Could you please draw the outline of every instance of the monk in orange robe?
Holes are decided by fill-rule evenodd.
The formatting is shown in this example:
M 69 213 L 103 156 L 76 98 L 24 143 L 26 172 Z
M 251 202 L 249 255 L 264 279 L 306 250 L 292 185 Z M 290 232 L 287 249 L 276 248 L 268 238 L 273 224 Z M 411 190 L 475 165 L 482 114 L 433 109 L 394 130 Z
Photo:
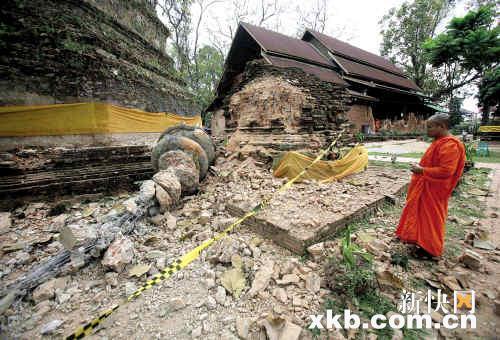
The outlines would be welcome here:
M 454 189 L 462 174 L 465 161 L 465 149 L 461 141 L 449 133 L 449 116 L 445 114 L 435 114 L 427 120 L 427 135 L 434 138 L 434 140 L 418 164 L 411 164 L 412 178 L 408 190 L 407 199 L 396 233 L 399 238 L 408 243 L 412 243 L 418 245 L 416 254 L 422 256 L 440 256 L 443 251 L 445 228 L 445 223 L 448 211 L 448 201 Z

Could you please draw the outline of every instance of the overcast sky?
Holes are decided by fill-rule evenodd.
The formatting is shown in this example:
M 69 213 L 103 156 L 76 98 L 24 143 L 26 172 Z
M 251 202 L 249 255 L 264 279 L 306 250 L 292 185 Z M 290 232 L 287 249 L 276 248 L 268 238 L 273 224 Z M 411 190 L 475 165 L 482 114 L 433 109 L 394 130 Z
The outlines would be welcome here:
M 331 35 L 370 52 L 378 54 L 382 40 L 379 23 L 381 19 L 392 7 L 399 6 L 404 0 L 327 0 L 328 21 L 324 33 Z M 207 10 L 200 28 L 200 43 L 205 44 L 213 44 L 214 40 L 225 41 L 228 45 L 230 40 L 221 35 L 216 32 L 230 33 L 228 27 L 236 25 L 235 6 L 240 8 L 240 12 L 251 12 L 256 10 L 262 0 L 220 0 Z M 291 36 L 297 36 L 300 14 L 310 11 L 312 7 L 317 6 L 319 0 L 277 0 L 282 10 L 278 20 L 274 18 L 268 21 L 265 26 Z M 454 16 L 460 16 L 466 13 L 465 0 L 459 0 L 450 18 Z M 477 111 L 477 104 L 475 99 L 471 97 L 465 100 L 464 107 L 470 110 Z M 198 7 L 193 5 L 193 19 L 196 19 L 199 12 Z M 252 22 L 257 14 L 248 14 L 246 21 Z

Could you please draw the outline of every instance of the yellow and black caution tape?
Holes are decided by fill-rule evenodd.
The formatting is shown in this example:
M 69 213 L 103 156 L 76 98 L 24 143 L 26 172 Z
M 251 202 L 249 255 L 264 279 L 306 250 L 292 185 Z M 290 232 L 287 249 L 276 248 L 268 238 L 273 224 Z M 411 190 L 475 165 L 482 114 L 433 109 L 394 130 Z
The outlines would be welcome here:
M 83 326 L 79 328 L 65 339 L 80 339 L 90 334 L 109 316 L 120 307 L 141 295 L 145 291 L 165 280 L 169 278 L 175 273 L 180 271 L 200 256 L 201 252 L 211 246 L 212 244 L 225 237 L 237 226 L 247 219 L 253 216 L 267 206 L 273 197 L 278 193 L 288 189 L 300 178 L 316 163 L 321 160 L 340 138 L 344 131 L 343 129 L 337 137 L 330 144 L 326 149 L 321 151 L 317 157 L 297 175 L 286 183 L 275 192 L 271 194 L 243 216 L 238 219 L 224 230 L 212 238 L 207 240 L 180 258 L 176 260 L 140 287 L 125 300 L 121 303 L 103 312 L 97 317 Z

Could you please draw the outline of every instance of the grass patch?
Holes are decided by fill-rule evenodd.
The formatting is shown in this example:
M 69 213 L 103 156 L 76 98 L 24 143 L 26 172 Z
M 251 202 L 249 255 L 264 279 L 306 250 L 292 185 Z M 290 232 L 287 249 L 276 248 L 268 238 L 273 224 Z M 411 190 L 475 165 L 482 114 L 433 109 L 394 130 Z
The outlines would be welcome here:
M 416 158 L 420 159 L 423 155 L 423 153 L 421 152 L 414 152 L 412 153 L 404 153 L 396 154 L 395 153 L 396 157 L 412 158 Z M 394 154 L 385 152 L 373 152 L 369 151 L 368 154 L 370 155 L 389 156 L 393 156 Z
M 420 340 L 425 338 L 425 337 L 429 335 L 429 331 L 428 333 L 425 329 L 412 329 L 404 328 L 403 330 L 404 340 Z
M 400 169 L 405 169 L 409 170 L 410 166 L 408 163 L 398 162 L 393 163 L 389 161 L 371 160 L 369 160 L 368 166 L 375 166 L 391 168 Z

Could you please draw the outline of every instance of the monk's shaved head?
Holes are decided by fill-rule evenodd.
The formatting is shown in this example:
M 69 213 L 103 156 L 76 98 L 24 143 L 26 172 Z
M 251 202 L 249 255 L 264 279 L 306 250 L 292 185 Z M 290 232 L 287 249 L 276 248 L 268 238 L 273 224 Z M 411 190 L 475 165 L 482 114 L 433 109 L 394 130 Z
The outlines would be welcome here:
M 436 123 L 442 125 L 447 129 L 449 128 L 450 121 L 450 117 L 448 114 L 444 113 L 437 113 L 428 118 L 428 122 L 431 122 Z
M 445 136 L 449 135 L 450 118 L 448 114 L 442 113 L 438 113 L 433 115 L 427 120 L 426 125 L 427 131 L 427 135 L 436 139 Z

